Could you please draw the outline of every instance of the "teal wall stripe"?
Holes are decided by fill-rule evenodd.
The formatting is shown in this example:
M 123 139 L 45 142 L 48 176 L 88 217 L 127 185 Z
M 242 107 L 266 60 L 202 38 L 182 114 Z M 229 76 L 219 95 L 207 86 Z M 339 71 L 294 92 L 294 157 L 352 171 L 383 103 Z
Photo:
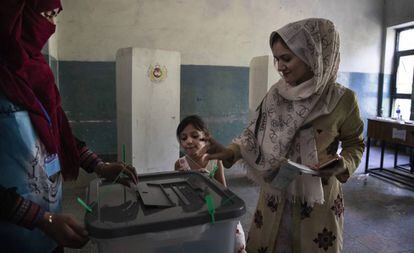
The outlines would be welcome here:
M 181 119 L 192 114 L 196 114 L 204 119 L 214 137 L 221 142 L 227 144 L 240 132 L 247 123 L 248 113 L 248 91 L 249 71 L 247 67 L 210 66 L 182 65 L 181 70 Z
M 89 146 L 100 154 L 116 154 L 116 125 L 115 62 L 97 62 L 59 61 L 59 80 L 63 106 L 71 122 L 75 135 L 86 141 Z M 249 69 L 245 67 L 181 65 L 181 118 L 193 114 L 197 114 L 205 120 L 213 135 L 221 142 L 227 144 L 238 134 L 242 131 L 248 120 L 248 93 Z M 352 72 L 341 72 L 338 76 L 338 82 L 352 89 L 356 92 L 360 106 L 362 116 L 365 120 L 369 116 L 376 115 L 377 106 L 379 74 Z M 384 91 L 388 91 L 387 81 L 389 77 L 385 74 L 384 81 Z M 383 101 L 390 97 L 384 92 Z
M 75 135 L 86 142 L 89 147 L 101 154 L 116 154 L 116 137 L 117 133 L 116 128 L 116 117 L 115 62 L 89 62 L 59 61 L 59 75 L 60 89 L 63 107 L 72 124 Z
M 338 76 L 337 81 L 342 84 L 356 92 L 360 106 L 360 112 L 362 117 L 366 118 L 369 116 L 376 115 L 378 94 L 378 90 L 379 74 L 371 74 L 355 72 L 341 72 Z

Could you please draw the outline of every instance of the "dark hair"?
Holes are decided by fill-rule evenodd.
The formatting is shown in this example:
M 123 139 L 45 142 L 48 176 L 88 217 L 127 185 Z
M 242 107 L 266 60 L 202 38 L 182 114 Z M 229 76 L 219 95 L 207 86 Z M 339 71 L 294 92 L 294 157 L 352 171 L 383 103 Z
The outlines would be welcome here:
M 272 48 L 274 44 L 274 43 L 278 42 L 278 41 L 282 43 L 282 45 L 288 49 L 289 49 L 288 45 L 286 43 L 283 39 L 277 32 L 273 32 L 271 35 L 270 42 L 270 47 Z
M 200 131 L 202 131 L 208 134 L 209 132 L 204 122 L 199 116 L 195 115 L 190 115 L 192 116 L 188 116 L 183 119 L 182 119 L 177 128 L 176 133 L 177 137 L 179 137 L 179 136 L 184 129 L 189 125 L 191 124 L 196 129 Z

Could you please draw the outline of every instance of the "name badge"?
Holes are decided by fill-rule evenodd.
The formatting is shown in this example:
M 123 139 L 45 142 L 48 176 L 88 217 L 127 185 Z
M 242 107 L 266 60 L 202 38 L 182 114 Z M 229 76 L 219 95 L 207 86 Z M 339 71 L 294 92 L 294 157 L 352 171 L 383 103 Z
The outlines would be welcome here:
M 60 165 L 59 158 L 57 154 L 53 154 L 48 156 L 46 156 L 44 161 L 45 171 L 48 177 L 50 177 L 54 175 L 60 171 Z

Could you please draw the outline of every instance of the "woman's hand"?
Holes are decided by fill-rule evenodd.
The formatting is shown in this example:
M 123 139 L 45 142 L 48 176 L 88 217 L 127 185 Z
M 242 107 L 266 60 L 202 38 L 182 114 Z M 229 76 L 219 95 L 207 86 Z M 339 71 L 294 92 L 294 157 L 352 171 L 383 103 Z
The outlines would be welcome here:
M 209 134 L 204 140 L 205 143 L 196 153 L 197 156 L 202 157 L 208 156 L 209 160 L 217 159 L 221 160 L 222 158 L 224 159 L 228 159 L 229 157 L 229 149 L 226 148 L 212 137 Z M 231 155 L 234 155 L 232 151 Z
M 233 161 L 234 157 L 234 153 L 232 150 L 225 147 L 214 139 L 211 135 L 207 135 L 209 136 L 206 136 L 204 141 L 205 145 L 200 148 L 196 153 L 197 157 L 201 157 L 201 162 L 206 165 L 209 160 L 219 160 L 223 161 L 223 165 L 227 168 L 231 167 L 231 161 Z
M 115 162 L 111 163 L 105 163 L 99 166 L 95 169 L 95 171 L 98 175 L 111 181 L 115 180 L 115 179 L 122 184 L 129 186 L 128 182 L 125 178 L 121 178 L 121 173 L 127 175 L 136 185 L 138 182 L 138 177 L 135 168 L 131 165 L 127 165 L 123 163 L 119 162 Z
M 342 157 L 339 157 L 338 162 L 334 164 L 336 165 L 331 167 L 327 166 L 326 168 L 321 168 L 319 171 L 318 169 L 319 175 L 323 178 L 327 178 L 341 174 L 347 171 L 344 165 L 344 162 Z
M 220 152 L 214 153 L 210 153 L 206 154 L 206 159 L 211 160 L 220 160 L 224 161 L 233 160 L 234 158 L 234 154 L 233 150 L 227 148 L 223 148 L 225 149 L 218 151 Z
M 88 233 L 85 229 L 83 225 L 76 221 L 74 217 L 70 215 L 64 214 L 54 214 L 46 212 L 43 217 L 39 220 L 37 224 L 37 228 L 41 230 L 45 234 L 54 240 L 58 245 L 71 248 L 82 248 L 89 240 Z
M 224 166 L 224 167 L 228 168 L 232 166 L 232 163 L 234 159 L 234 151 L 225 147 L 214 139 L 210 137 L 209 142 L 209 148 L 203 158 L 203 160 L 221 160 Z

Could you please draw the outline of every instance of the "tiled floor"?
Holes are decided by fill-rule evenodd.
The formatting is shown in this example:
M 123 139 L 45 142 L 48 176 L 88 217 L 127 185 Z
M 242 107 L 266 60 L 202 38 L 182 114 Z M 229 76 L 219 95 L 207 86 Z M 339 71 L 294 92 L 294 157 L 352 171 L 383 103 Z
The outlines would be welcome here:
M 344 243 L 344 253 L 387 252 L 391 253 L 398 252 L 414 252 L 414 191 L 405 189 L 364 174 L 365 159 L 364 158 L 357 171 L 343 187 L 345 196 L 345 220 Z M 247 180 L 242 170 L 235 167 L 226 171 L 227 182 L 231 190 L 245 200 L 247 212 L 241 219 L 243 226 L 247 233 L 256 204 L 259 189 Z M 83 211 L 76 202 L 76 196 L 84 196 L 84 186 L 91 177 L 83 175 L 78 184 L 65 184 L 63 210 L 73 214 L 78 220 L 83 220 Z M 371 151 L 370 167 L 375 167 L 379 165 L 379 149 L 374 147 Z M 66 252 L 97 252 L 95 246 L 90 243 L 80 250 L 73 250 L 67 249 Z M 393 166 L 393 154 L 387 153 L 385 157 L 385 166 Z M 407 157 L 401 157 L 401 163 L 407 162 Z

